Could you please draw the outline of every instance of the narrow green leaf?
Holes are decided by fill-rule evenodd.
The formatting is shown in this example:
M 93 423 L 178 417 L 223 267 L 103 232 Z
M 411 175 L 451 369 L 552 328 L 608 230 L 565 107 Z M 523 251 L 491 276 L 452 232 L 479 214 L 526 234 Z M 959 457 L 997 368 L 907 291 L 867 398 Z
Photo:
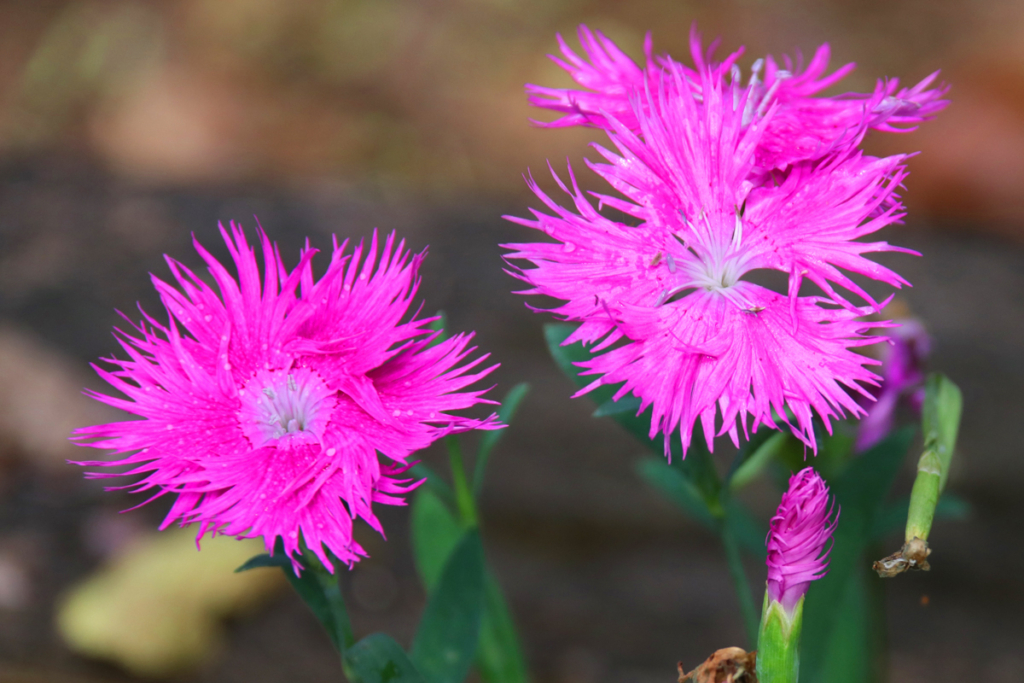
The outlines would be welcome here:
M 478 644 L 483 607 L 484 579 L 483 553 L 478 530 L 472 529 L 465 533 L 448 560 L 436 587 L 427 604 L 412 645 L 411 656 L 417 667 L 428 683 L 463 683 L 475 656 Z
M 435 332 L 440 332 L 430 345 L 435 346 L 441 343 L 447 339 L 449 335 L 445 331 L 447 328 L 447 318 L 444 310 L 436 312 L 437 319 L 433 321 L 429 324 L 429 329 Z
M 416 493 L 412 502 L 411 521 L 412 542 L 416 567 L 428 593 L 432 593 L 440 577 L 446 562 L 462 535 L 463 529 L 451 510 L 431 489 L 421 488 Z
M 661 492 L 680 507 L 692 518 L 710 530 L 716 529 L 716 521 L 709 509 L 703 495 L 696 485 L 676 468 L 670 467 L 662 458 L 652 456 L 643 458 L 636 463 L 636 469 L 639 475 L 653 487 Z
M 264 553 L 253 557 L 233 571 L 238 573 L 258 568 L 273 567 L 281 568 L 286 567 L 290 570 L 291 566 L 290 560 L 283 556 L 276 556 Z
M 473 486 L 474 495 L 478 497 L 483 485 L 487 465 L 491 452 L 501 439 L 508 428 L 488 431 L 482 436 L 474 467 Z M 530 390 L 530 385 L 526 383 L 518 383 L 504 397 L 497 412 L 500 420 L 506 425 L 510 426 L 521 403 Z
M 714 514 L 720 515 L 720 510 L 716 510 L 720 482 L 704 440 L 702 431 L 698 422 L 694 429 L 690 448 L 686 458 L 682 458 L 682 448 L 678 438 L 670 440 L 670 455 L 672 463 L 682 474 L 692 481 L 706 501 Z M 590 353 L 580 342 L 566 346 L 561 345 L 575 329 L 571 324 L 548 324 L 543 327 L 549 351 L 562 371 L 580 387 L 586 386 L 594 378 L 579 375 L 585 370 L 573 364 L 591 358 Z M 649 435 L 652 411 L 650 407 L 639 416 L 627 411 L 612 414 L 615 420 L 654 453 L 665 454 L 664 438 L 657 436 L 652 440 Z M 621 385 L 604 385 L 594 389 L 587 395 L 598 405 L 607 404 Z M 629 397 L 623 397 L 620 401 L 626 401 Z
M 342 654 L 354 641 L 346 607 L 338 583 L 337 575 L 329 572 L 311 552 L 307 551 L 296 556 L 301 566 L 301 572 L 296 574 L 292 561 L 285 553 L 282 539 L 278 538 L 273 554 L 256 555 L 234 571 L 239 572 L 265 567 L 279 567 L 294 589 L 324 627 L 337 650 Z
M 449 455 L 449 464 L 455 499 L 455 507 L 459 514 L 460 519 L 464 527 L 469 528 L 478 526 L 478 518 L 475 499 L 467 478 L 462 456 L 461 442 L 457 434 L 450 434 L 444 437 L 444 442 Z
M 829 572 L 823 579 L 811 583 L 805 603 L 805 631 L 801 650 L 802 680 L 806 683 L 816 683 L 827 680 L 823 676 L 827 650 L 837 623 L 836 607 L 843 600 L 849 578 L 863 559 L 865 549 L 870 539 L 885 498 L 908 451 L 915 431 L 911 427 L 893 433 L 883 441 L 851 462 L 839 477 L 828 483 L 841 511 L 830 557 Z
M 610 416 L 616 416 L 620 414 L 627 413 L 636 414 L 639 410 L 642 403 L 641 398 L 634 396 L 626 396 L 617 401 L 611 400 L 605 402 L 598 407 L 592 415 L 596 418 Z
M 748 649 L 756 649 L 758 634 L 758 613 L 749 581 L 740 555 L 738 540 L 734 535 L 732 527 L 727 523 L 719 526 L 719 533 L 723 546 L 730 575 L 732 579 L 748 639 Z
M 756 479 L 768 464 L 779 454 L 789 435 L 782 432 L 778 432 L 773 434 L 748 457 L 742 463 L 735 471 L 729 480 L 729 486 L 732 491 L 737 491 Z
M 580 375 L 586 370 L 573 364 L 590 359 L 593 355 L 579 342 L 566 346 L 561 345 L 570 336 L 575 329 L 573 325 L 561 323 L 545 324 L 544 329 L 545 338 L 549 352 L 562 372 L 574 382 L 577 386 L 582 388 L 597 379 L 597 375 L 585 376 Z M 587 395 L 598 405 L 608 402 L 620 385 L 602 385 L 593 390 Z
M 767 555 L 766 546 L 766 539 L 769 526 L 753 515 L 742 502 L 731 496 L 725 500 L 725 515 L 724 522 L 730 529 L 740 546 L 760 561 L 764 561 Z
M 454 509 L 455 505 L 455 495 L 448 483 L 437 473 L 431 468 L 421 462 L 415 464 L 409 469 L 409 473 L 414 477 L 427 480 L 419 490 L 430 489 L 446 504 L 450 506 Z
M 528 683 L 528 675 L 515 626 L 500 587 L 493 575 L 488 572 L 485 579 L 485 592 L 484 597 L 485 607 L 476 662 L 476 666 L 484 683 Z
M 360 683 L 427 683 L 398 643 L 384 633 L 375 633 L 364 638 L 354 645 L 346 654 L 344 659 L 349 668 L 356 674 Z
M 883 587 L 874 574 L 868 572 L 866 567 L 858 566 L 849 575 L 840 601 L 833 609 L 834 629 L 827 644 L 823 667 L 819 680 L 829 683 L 868 683 L 879 680 L 879 670 L 883 663 L 880 659 L 885 637 L 884 630 L 885 619 Z

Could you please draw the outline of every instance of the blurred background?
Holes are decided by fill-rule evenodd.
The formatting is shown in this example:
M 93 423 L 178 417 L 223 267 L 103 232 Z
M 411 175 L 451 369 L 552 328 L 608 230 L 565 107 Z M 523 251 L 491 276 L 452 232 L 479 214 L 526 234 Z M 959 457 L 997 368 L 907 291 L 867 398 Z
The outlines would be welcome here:
M 157 546 L 151 535 L 165 508 L 159 503 L 124 516 L 117 513 L 142 499 L 106 493 L 64 460 L 83 456 L 65 441 L 72 428 L 112 417 L 79 395 L 83 386 L 99 387 L 87 363 L 114 352 L 115 311 L 159 310 L 147 273 L 165 274 L 163 252 L 196 266 L 190 235 L 215 248 L 217 221 L 260 222 L 288 255 L 307 237 L 323 248 L 331 239 L 396 230 L 417 250 L 430 246 L 421 292 L 429 310 L 444 309 L 454 330 L 476 329 L 479 346 L 500 362 L 495 398 L 522 379 L 535 387 L 495 456 L 484 504 L 489 554 L 509 596 L 536 682 L 674 681 L 676 660 L 692 667 L 717 648 L 742 642 L 742 624 L 717 543 L 642 483 L 631 469 L 641 449 L 612 422 L 591 420 L 592 404 L 576 399 L 543 350 L 542 316 L 527 313 L 502 268 L 500 243 L 528 237 L 501 214 L 524 215 L 531 201 L 521 175 L 531 168 L 545 184 L 545 161 L 582 160 L 593 131 L 536 129 L 528 119 L 552 117 L 527 107 L 522 84 L 570 85 L 569 79 L 546 58 L 561 31 L 574 46 L 578 23 L 601 29 L 639 60 L 644 32 L 652 31 L 656 50 L 688 61 L 687 36 L 693 20 L 728 51 L 746 44 L 748 59 L 832 45 L 835 67 L 854 60 L 859 67 L 840 90 L 870 90 L 878 76 L 898 76 L 909 85 L 941 67 L 954 103 L 936 119 L 909 135 L 873 135 L 866 144 L 877 154 L 919 150 L 906 185 L 907 222 L 882 237 L 924 253 L 884 259 L 915 284 L 899 298 L 934 336 L 932 366 L 949 374 L 965 391 L 965 415 L 951 488 L 973 506 L 967 520 L 942 522 L 933 533 L 933 572 L 901 577 L 888 585 L 890 672 L 893 681 L 1024 681 L 1023 497 L 1024 327 L 1024 3 L 1008 0 L 655 1 L 569 0 L 0 0 L 0 681 L 96 682 L 145 680 L 270 682 L 337 680 L 339 667 L 328 641 L 298 599 L 269 577 L 224 587 L 218 581 L 237 563 L 232 550 L 178 553 L 176 535 Z M 407 643 L 424 600 L 408 551 L 406 510 L 383 510 L 389 541 L 359 532 L 372 557 L 343 576 L 357 635 L 384 628 Z M 71 651 L 55 625 L 74 587 L 86 585 L 94 599 L 77 618 L 116 639 L 106 662 Z M 132 566 L 160 567 L 162 604 L 130 577 Z M 749 502 L 765 513 L 778 501 L 773 491 L 754 489 Z M 194 616 L 174 625 L 156 617 L 169 603 Z M 580 182 L 597 189 L 597 178 L 584 170 Z M 763 567 L 749 567 L 755 584 L 763 580 Z

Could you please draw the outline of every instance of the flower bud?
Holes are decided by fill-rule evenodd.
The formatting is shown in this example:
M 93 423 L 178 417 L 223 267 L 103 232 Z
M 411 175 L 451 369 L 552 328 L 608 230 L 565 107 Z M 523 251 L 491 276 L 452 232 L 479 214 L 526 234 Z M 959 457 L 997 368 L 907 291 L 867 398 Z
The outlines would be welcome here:
M 821 578 L 827 571 L 829 543 L 838 521 L 838 511 L 833 515 L 834 506 L 826 484 L 812 468 L 807 467 L 791 477 L 788 490 L 783 496 L 775 516 L 771 519 L 767 545 L 768 577 L 758 640 L 757 671 L 760 683 L 797 683 L 799 642 L 802 621 L 803 600 L 811 581 Z
M 838 522 L 838 513 L 833 517 L 833 507 L 826 484 L 813 468 L 807 467 L 791 477 L 788 490 L 783 496 L 775 516 L 771 519 L 767 545 L 767 561 L 768 571 L 767 590 L 769 599 L 780 603 L 790 612 L 806 592 L 810 582 L 822 577 L 826 573 L 830 548 L 826 549 Z

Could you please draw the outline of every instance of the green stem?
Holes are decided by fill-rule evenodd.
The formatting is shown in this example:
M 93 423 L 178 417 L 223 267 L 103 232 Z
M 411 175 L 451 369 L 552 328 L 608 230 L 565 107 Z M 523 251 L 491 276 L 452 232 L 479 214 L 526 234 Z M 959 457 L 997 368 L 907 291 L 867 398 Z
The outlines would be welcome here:
M 332 621 L 334 625 L 332 636 L 339 651 L 343 658 L 346 650 L 354 645 L 355 641 L 350 621 L 340 587 L 337 575 L 333 575 L 317 562 L 311 569 L 317 580 L 325 597 Z
M 909 543 L 915 538 L 927 541 L 933 521 L 936 507 L 940 493 L 943 467 L 938 455 L 933 450 L 926 450 L 922 455 L 919 461 L 917 473 L 912 490 L 908 512 L 908 516 L 905 534 L 905 541 Z
M 475 527 L 479 524 L 472 492 L 467 479 L 463 463 L 460 443 L 456 435 L 445 436 L 445 441 L 448 451 L 453 484 L 455 490 L 456 504 L 463 523 L 467 528 Z
M 751 644 L 756 644 L 759 624 L 759 620 L 753 597 L 753 593 L 742 563 L 739 546 L 735 535 L 727 523 L 723 522 L 720 527 L 720 535 L 724 548 L 728 566 L 740 606 L 748 639 Z

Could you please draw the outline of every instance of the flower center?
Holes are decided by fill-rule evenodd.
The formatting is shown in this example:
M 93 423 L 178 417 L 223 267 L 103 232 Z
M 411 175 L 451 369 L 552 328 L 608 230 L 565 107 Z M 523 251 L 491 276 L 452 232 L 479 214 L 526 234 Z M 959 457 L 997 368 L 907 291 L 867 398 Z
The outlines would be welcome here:
M 237 416 L 244 434 L 256 448 L 269 445 L 283 446 L 320 442 L 336 403 L 335 392 L 331 391 L 316 372 L 307 368 L 293 368 L 289 370 L 259 370 L 240 391 L 241 405 Z

